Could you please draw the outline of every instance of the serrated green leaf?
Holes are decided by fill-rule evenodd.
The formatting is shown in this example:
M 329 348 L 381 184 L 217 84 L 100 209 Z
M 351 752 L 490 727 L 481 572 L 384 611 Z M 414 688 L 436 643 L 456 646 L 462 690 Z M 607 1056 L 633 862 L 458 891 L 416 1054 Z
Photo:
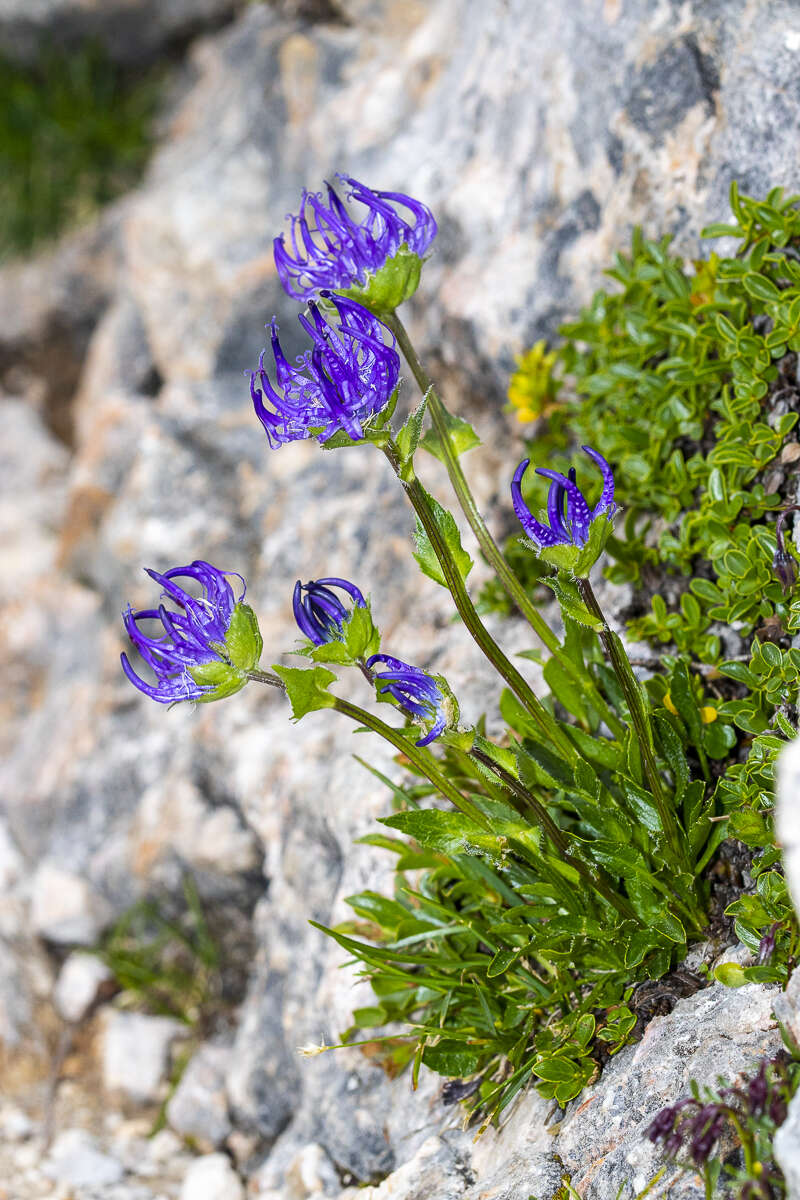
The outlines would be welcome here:
M 520 949 L 501 949 L 497 951 L 487 969 L 487 977 L 492 978 L 499 977 L 507 971 L 519 957 L 522 952 Z
M 410 414 L 395 438 L 396 445 L 399 451 L 402 463 L 407 463 L 412 459 L 420 440 L 423 421 L 427 407 L 428 399 L 428 393 L 426 393 L 415 410 Z
M 428 496 L 429 501 L 438 530 L 451 553 L 456 567 L 462 580 L 466 580 L 473 564 L 469 554 L 463 549 L 457 524 L 451 513 L 442 507 L 433 497 Z M 448 586 L 444 573 L 429 538 L 418 517 L 415 532 L 416 549 L 414 557 L 422 569 L 423 573 L 444 587 Z
M 577 587 L 573 580 L 563 572 L 552 576 L 544 578 L 542 582 L 552 589 L 555 594 L 562 612 L 585 627 L 598 631 L 603 628 L 603 622 L 592 614 L 583 602 Z
M 352 660 L 366 658 L 378 652 L 380 648 L 380 634 L 373 623 L 370 606 L 355 605 L 348 619 L 343 623 L 342 632 L 346 649 Z
M 462 854 L 471 845 L 477 845 L 484 832 L 484 828 L 461 813 L 438 810 L 421 809 L 397 813 L 381 819 L 381 823 L 391 828 L 396 829 L 412 838 L 422 846 L 441 853 L 452 855 Z
M 272 668 L 285 684 L 287 696 L 292 708 L 292 719 L 298 720 L 311 711 L 333 706 L 336 698 L 327 690 L 329 685 L 336 680 L 336 675 L 323 666 L 317 666 L 307 669 L 286 667 L 275 663 Z
M 451 447 L 457 457 L 481 444 L 480 439 L 471 425 L 466 421 L 450 413 L 442 406 L 443 415 L 447 428 Z M 435 428 L 429 428 L 421 440 L 420 446 L 441 461 L 446 462 L 443 452 L 439 436 Z

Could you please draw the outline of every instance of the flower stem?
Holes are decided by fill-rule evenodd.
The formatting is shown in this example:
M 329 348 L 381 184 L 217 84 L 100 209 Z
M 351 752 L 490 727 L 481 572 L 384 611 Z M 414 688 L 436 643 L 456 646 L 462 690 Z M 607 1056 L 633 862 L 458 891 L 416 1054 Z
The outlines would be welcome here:
M 253 668 L 244 672 L 250 680 L 270 685 L 285 691 L 285 684 L 279 677 L 268 672 L 261 671 L 261 669 Z
M 404 755 L 437 789 L 443 797 L 450 801 L 457 809 L 486 828 L 490 828 L 488 820 L 475 804 L 460 792 L 439 769 L 433 755 L 418 747 L 394 727 L 389 725 L 359 706 L 339 697 L 335 697 L 332 707 L 337 711 L 378 734 Z
M 639 684 L 635 677 L 621 640 L 610 628 L 597 600 L 588 578 L 577 578 L 576 582 L 582 599 L 589 610 L 602 624 L 599 635 L 626 700 L 630 714 L 631 721 L 639 746 L 645 771 L 664 833 L 676 862 L 692 873 L 692 867 L 684 841 L 673 810 L 666 797 L 662 780 L 655 758 L 649 719 L 644 707 Z
M 534 606 L 520 581 L 509 566 L 486 525 L 478 508 L 451 441 L 447 421 L 449 414 L 416 353 L 401 319 L 395 312 L 381 316 L 382 320 L 393 333 L 423 395 L 428 395 L 428 407 L 450 480 L 460 505 L 486 559 L 509 596 L 542 642 L 563 669 L 590 698 L 593 705 L 616 738 L 624 735 L 624 727 L 601 694 L 595 682 L 588 672 L 581 673 L 569 657 L 563 654 L 557 637 Z
M 598 893 L 611 904 L 624 919 L 631 919 L 639 923 L 639 919 L 630 904 L 614 890 L 613 886 L 599 867 L 590 868 L 584 863 L 570 854 L 568 841 L 564 833 L 556 824 L 543 804 L 518 780 L 489 755 L 474 746 L 469 753 L 474 760 L 493 772 L 502 783 L 525 803 L 533 815 L 536 823 L 549 839 L 564 861 L 576 870 L 589 889 Z
M 535 694 L 528 683 L 496 643 L 478 615 L 466 589 L 461 573 L 443 536 L 425 490 L 406 465 L 401 472 L 399 452 L 393 442 L 389 441 L 381 448 L 401 482 L 431 544 L 458 612 L 472 637 L 498 672 L 525 707 L 544 735 L 557 744 L 569 762 L 574 762 L 577 755 L 576 749 Z

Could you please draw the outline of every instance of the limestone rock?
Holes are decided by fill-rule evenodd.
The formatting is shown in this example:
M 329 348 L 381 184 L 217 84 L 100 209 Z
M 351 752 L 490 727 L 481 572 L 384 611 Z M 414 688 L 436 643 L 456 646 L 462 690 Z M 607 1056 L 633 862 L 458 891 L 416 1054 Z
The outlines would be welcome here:
M 181 1022 L 168 1018 L 112 1010 L 106 1013 L 103 1035 L 103 1079 L 105 1088 L 111 1092 L 120 1091 L 132 1099 L 142 1102 L 158 1099 L 166 1076 L 170 1045 L 186 1031 Z
M 52 1147 L 45 1166 L 45 1173 L 59 1183 L 73 1187 L 100 1188 L 120 1182 L 125 1170 L 116 1159 L 100 1150 L 93 1139 L 83 1129 L 68 1129 L 58 1135 Z
M 776 1160 L 786 1179 L 788 1200 L 798 1200 L 800 1196 L 800 1107 L 797 1094 L 790 1103 L 786 1120 L 776 1133 L 774 1141 L 774 1151 Z
M 166 567 L 201 556 L 245 575 L 271 662 L 295 643 L 290 597 L 294 579 L 344 574 L 369 592 L 393 650 L 449 676 L 469 720 L 494 707 L 494 680 L 434 584 L 419 577 L 407 558 L 412 522 L 381 456 L 297 443 L 270 454 L 251 410 L 243 371 L 254 366 L 274 312 L 289 356 L 304 348 L 296 310 L 275 279 L 270 243 L 301 194 L 341 168 L 380 188 L 401 188 L 432 205 L 441 228 L 407 321 L 451 401 L 469 410 L 486 443 L 465 461 L 479 499 L 498 534 L 512 529 L 506 487 L 521 439 L 499 410 L 512 357 L 585 303 L 635 222 L 651 237 L 674 231 L 679 252 L 696 256 L 700 226 L 723 217 L 730 178 L 755 193 L 795 184 L 799 15 L 790 0 L 711 0 L 701 5 L 611 0 L 401 3 L 396 0 L 247 5 L 229 26 L 198 44 L 146 179 L 90 235 L 0 273 L 0 374 L 11 399 L 2 451 L 0 532 L 16 566 L 5 586 L 12 617 L 0 627 L 3 678 L 0 782 L 10 845 L 8 887 L 24 890 L 32 873 L 35 927 L 56 944 L 95 939 L 104 922 L 147 894 L 175 903 L 191 871 L 221 951 L 227 998 L 242 999 L 224 1079 L 241 1163 L 271 1200 L 293 1200 L 289 1189 L 335 1186 L 325 1163 L 381 1196 L 476 1197 L 490 1187 L 506 1200 L 551 1192 L 560 1162 L 586 1200 L 605 1200 L 630 1178 L 643 1188 L 659 1159 L 642 1134 L 654 1110 L 686 1093 L 690 1079 L 736 1074 L 779 1045 L 769 1012 L 775 989 L 705 990 L 650 1026 L 640 1046 L 626 1048 L 556 1126 L 533 1090 L 520 1098 L 503 1129 L 473 1146 L 439 1102 L 440 1081 L 425 1072 L 414 1095 L 405 1076 L 389 1081 L 356 1049 L 301 1061 L 296 1046 L 333 1041 L 368 995 L 331 942 L 306 922 L 335 923 L 348 916 L 345 895 L 391 888 L 391 855 L 353 842 L 390 809 L 389 793 L 349 757 L 352 748 L 394 778 L 392 755 L 322 711 L 291 727 L 280 697 L 251 686 L 226 703 L 166 711 L 133 692 L 119 671 L 120 610 L 156 601 L 140 566 Z M 137 56 L 228 8 L 219 0 L 91 4 L 78 0 L 4 0 L 0 31 L 25 12 L 29 42 L 44 26 L 65 35 L 67 11 L 103 24 Z M 3 921 L 0 1026 L 22 1042 L 37 1006 L 24 966 L 31 944 Z M 110 1085 L 141 1090 L 143 1035 L 109 1070 Z M 492 625 L 512 654 L 531 645 L 527 631 L 516 621 Z M 159 1034 L 145 1093 L 158 1095 L 169 1037 Z M 429 460 L 424 482 L 451 505 L 440 465 Z M 202 1171 L 242 1190 L 224 1157 Z M 54 868 L 64 886 L 44 900 Z M 415 398 L 406 381 L 400 407 Z
M 800 914 L 800 740 L 795 740 L 785 747 L 778 760 L 776 787 L 775 825 L 777 837 L 783 849 L 783 863 L 789 892 L 796 911 Z
M 200 1157 L 193 1162 L 186 1173 L 180 1195 L 180 1200 L 244 1200 L 245 1194 L 244 1188 L 229 1159 L 224 1154 L 216 1153 Z
M 171 0 L 167 3 L 150 2 L 140 3 L 135 0 L 108 0 L 99 6 L 91 0 L 3 0 L 0 4 L 0 49 L 1 53 L 26 60 L 32 58 L 43 42 L 75 47 L 87 41 L 101 41 L 113 58 L 126 63 L 142 63 L 169 49 L 170 45 L 228 20 L 238 6 L 238 0 Z
M 68 957 L 63 964 L 59 973 L 54 990 L 53 999 L 58 1012 L 66 1021 L 74 1023 L 81 1021 L 91 1008 L 103 989 L 108 987 L 113 981 L 112 973 L 102 960 L 95 955 L 77 952 Z
M 173 1128 L 184 1137 L 190 1138 L 203 1147 L 212 1149 L 222 1145 L 232 1128 L 228 1113 L 225 1077 L 230 1058 L 230 1048 L 220 1045 L 206 1044 L 196 1051 L 185 1070 L 167 1108 L 167 1117 Z
M 34 931 L 47 940 L 58 943 L 94 945 L 108 919 L 108 906 L 85 879 L 51 861 L 46 860 L 39 865 L 32 883 L 31 920 Z

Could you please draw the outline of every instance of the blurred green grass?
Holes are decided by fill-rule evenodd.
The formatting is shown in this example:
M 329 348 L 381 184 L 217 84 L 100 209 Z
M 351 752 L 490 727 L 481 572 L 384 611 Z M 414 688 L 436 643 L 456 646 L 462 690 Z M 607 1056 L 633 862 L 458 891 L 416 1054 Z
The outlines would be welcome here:
M 0 58 L 0 259 L 24 255 L 92 215 L 100 207 L 132 187 L 141 176 L 152 146 L 154 121 L 165 75 L 163 66 L 132 74 L 110 61 L 99 45 L 90 44 L 69 52 L 46 47 L 35 64 L 22 65 Z

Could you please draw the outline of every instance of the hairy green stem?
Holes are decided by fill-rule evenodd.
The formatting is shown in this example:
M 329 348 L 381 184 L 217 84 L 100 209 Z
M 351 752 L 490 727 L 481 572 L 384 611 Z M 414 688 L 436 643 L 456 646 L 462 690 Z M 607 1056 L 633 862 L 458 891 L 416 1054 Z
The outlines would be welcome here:
M 601 868 L 596 866 L 592 869 L 569 852 L 569 845 L 566 835 L 556 824 L 543 804 L 513 775 L 483 751 L 473 747 L 469 753 L 474 760 L 493 772 L 502 783 L 525 803 L 533 815 L 536 823 L 562 857 L 563 861 L 576 870 L 589 889 L 598 893 L 611 904 L 624 919 L 630 919 L 639 923 L 639 919 L 630 904 L 617 893 Z
M 651 792 L 658 811 L 664 833 L 676 862 L 692 873 L 692 867 L 685 843 L 672 808 L 665 794 L 663 783 L 655 757 L 649 721 L 643 705 L 639 684 L 634 675 L 621 640 L 610 628 L 597 600 L 588 578 L 578 578 L 576 582 L 582 599 L 589 610 L 602 624 L 599 635 L 626 700 Z
M 257 668 L 253 668 L 244 672 L 250 680 L 270 685 L 284 691 L 286 690 L 284 682 L 277 676 L 268 672 L 265 672 Z
M 398 476 L 431 544 L 458 612 L 466 628 L 487 658 L 519 699 L 544 735 L 557 744 L 570 762 L 574 762 L 577 756 L 576 749 L 535 694 L 528 683 L 499 647 L 481 620 L 469 596 L 460 571 L 442 534 L 426 492 L 406 464 L 401 470 L 400 457 L 394 443 L 389 441 L 381 448 Z
M 378 734 L 404 755 L 437 789 L 443 797 L 450 801 L 457 809 L 485 827 L 490 827 L 485 815 L 447 779 L 437 766 L 434 757 L 415 745 L 404 736 L 400 730 L 388 724 L 359 706 L 339 697 L 334 697 L 333 709 Z
M 595 682 L 587 672 L 581 673 L 569 657 L 563 654 L 558 639 L 531 601 L 522 584 L 508 564 L 483 520 L 450 439 L 447 423 L 448 412 L 416 353 L 401 319 L 395 312 L 381 316 L 382 320 L 393 333 L 423 395 L 428 395 L 428 410 L 438 437 L 446 469 L 460 505 L 486 559 L 509 596 L 539 638 L 562 668 L 590 698 L 593 705 L 616 738 L 623 737 L 624 727 L 601 694 Z

